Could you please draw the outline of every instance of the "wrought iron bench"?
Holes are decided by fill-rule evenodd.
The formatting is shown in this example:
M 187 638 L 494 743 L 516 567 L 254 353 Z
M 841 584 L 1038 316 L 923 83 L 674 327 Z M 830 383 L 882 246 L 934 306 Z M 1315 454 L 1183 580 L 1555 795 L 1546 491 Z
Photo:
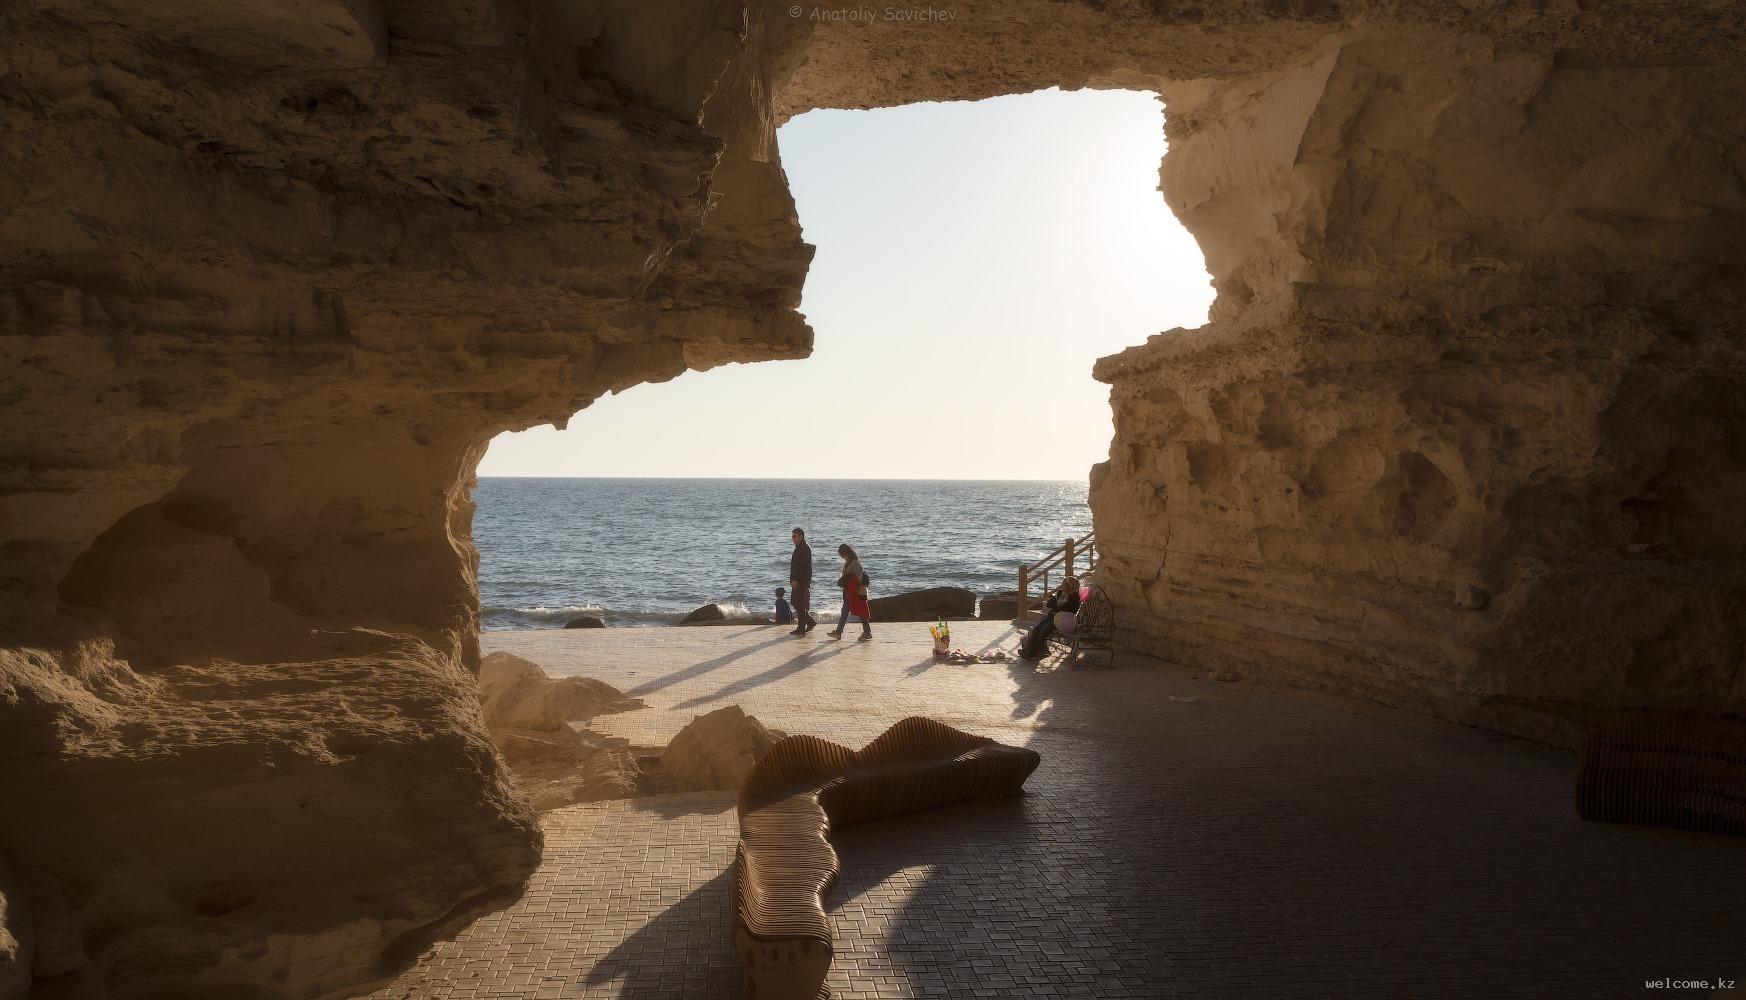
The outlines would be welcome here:
M 1046 636 L 1049 646 L 1064 651 L 1070 668 L 1078 668 L 1080 657 L 1090 654 L 1102 654 L 1106 659 L 1105 666 L 1113 667 L 1115 658 L 1114 641 L 1116 627 L 1113 605 L 1101 587 L 1091 583 L 1087 588 L 1090 594 L 1081 604 L 1075 615 L 1075 629 L 1071 634 L 1053 630 Z M 1027 630 L 1046 620 L 1046 616 L 1026 625 Z
M 830 996 L 825 983 L 833 953 L 833 932 L 822 904 L 839 871 L 836 854 L 827 839 L 832 828 L 894 817 L 962 801 L 1015 796 L 1041 760 L 1035 752 L 967 734 L 924 717 L 903 719 L 859 752 L 808 735 L 789 736 L 775 745 L 755 765 L 739 795 L 740 834 L 734 871 L 733 904 L 733 948 L 745 967 L 745 1000 L 813 1000 Z

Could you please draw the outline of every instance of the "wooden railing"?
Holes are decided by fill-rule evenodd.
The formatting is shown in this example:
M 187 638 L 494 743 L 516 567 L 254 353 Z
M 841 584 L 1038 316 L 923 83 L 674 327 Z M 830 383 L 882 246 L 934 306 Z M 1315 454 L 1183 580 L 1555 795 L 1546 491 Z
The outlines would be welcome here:
M 1079 539 L 1067 538 L 1064 543 L 1033 564 L 1020 566 L 1018 570 L 1017 601 L 1016 619 L 1022 620 L 1028 615 L 1030 603 L 1029 589 L 1032 584 L 1041 583 L 1041 594 L 1047 594 L 1054 585 L 1050 578 L 1059 570 L 1063 579 L 1076 576 L 1083 580 L 1094 572 L 1097 564 L 1097 551 L 1095 545 L 1095 533 L 1091 532 Z M 1083 569 L 1079 569 L 1079 559 L 1083 559 Z

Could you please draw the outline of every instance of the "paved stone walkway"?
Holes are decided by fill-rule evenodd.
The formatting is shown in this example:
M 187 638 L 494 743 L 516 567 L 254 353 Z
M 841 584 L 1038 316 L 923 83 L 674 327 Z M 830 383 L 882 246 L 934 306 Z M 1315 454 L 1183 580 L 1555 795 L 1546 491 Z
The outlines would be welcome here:
M 1355 703 L 1196 679 L 1182 669 L 1129 656 L 1115 671 L 935 664 L 923 625 L 882 625 L 873 644 L 791 639 L 775 627 L 487 633 L 483 646 L 528 656 L 555 674 L 593 675 L 647 700 L 649 709 L 597 720 L 594 728 L 658 746 L 694 715 L 736 702 L 774 727 L 860 745 L 906 714 L 926 714 L 1043 754 L 1024 799 L 974 804 L 838 832 L 843 876 L 829 903 L 839 938 L 831 985 L 839 997 L 1639 997 L 1649 979 L 1737 980 L 1732 996 L 1746 997 L 1746 839 L 1580 822 L 1572 809 L 1573 755 Z M 377 998 L 739 997 L 740 973 L 728 949 L 727 892 L 735 829 L 731 795 L 710 793 L 571 807 L 548 815 L 546 860 L 523 900 L 434 949 Z M 963 623 L 956 642 L 972 647 L 1015 644 L 1005 626 Z

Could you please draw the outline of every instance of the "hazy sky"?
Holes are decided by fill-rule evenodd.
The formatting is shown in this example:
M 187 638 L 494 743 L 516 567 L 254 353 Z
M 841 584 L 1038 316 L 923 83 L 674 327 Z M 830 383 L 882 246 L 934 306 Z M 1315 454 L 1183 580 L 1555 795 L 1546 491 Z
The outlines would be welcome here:
M 924 104 L 872 111 L 814 111 L 794 119 L 779 131 L 781 151 L 807 241 L 817 246 L 801 307 L 815 331 L 814 353 L 806 360 L 725 366 L 604 398 L 575 417 L 564 432 L 545 427 L 497 438 L 480 467 L 480 475 L 863 478 L 1081 479 L 1107 455 L 1111 426 L 1106 387 L 1089 375 L 1094 361 L 1167 328 L 1201 326 L 1213 296 L 1201 254 L 1156 192 L 1162 147 L 1161 106 L 1149 93 L 1050 91 L 972 103 Z

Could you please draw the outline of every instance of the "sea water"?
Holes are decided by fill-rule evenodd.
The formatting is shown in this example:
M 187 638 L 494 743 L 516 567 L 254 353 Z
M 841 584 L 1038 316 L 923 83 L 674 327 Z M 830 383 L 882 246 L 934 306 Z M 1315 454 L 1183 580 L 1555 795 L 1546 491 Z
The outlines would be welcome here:
M 814 557 L 814 611 L 821 619 L 840 608 L 838 544 L 849 543 L 861 557 L 875 598 L 935 586 L 965 587 L 980 595 L 1015 589 L 1017 566 L 1091 530 L 1086 483 L 1072 481 L 822 480 L 481 478 L 474 490 L 473 538 L 480 554 L 480 590 L 486 629 L 560 627 L 578 615 L 595 615 L 611 626 L 669 624 L 705 603 L 718 603 L 731 615 L 772 613 L 774 587 L 786 586 L 792 527 L 805 528 Z

